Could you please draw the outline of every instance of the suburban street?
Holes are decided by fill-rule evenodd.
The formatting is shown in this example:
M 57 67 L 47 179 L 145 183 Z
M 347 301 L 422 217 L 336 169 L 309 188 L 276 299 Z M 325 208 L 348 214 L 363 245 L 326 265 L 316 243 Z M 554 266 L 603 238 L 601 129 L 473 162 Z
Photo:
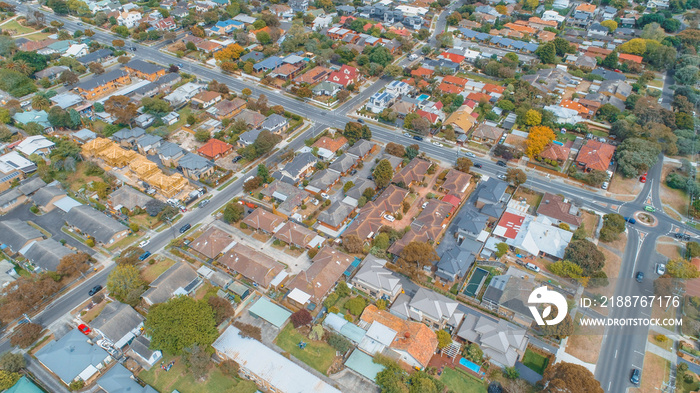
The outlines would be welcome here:
M 659 237 L 678 231 L 689 234 L 696 239 L 700 236 L 700 231 L 675 220 L 664 213 L 659 191 L 663 157 L 659 161 L 648 173 L 647 181 L 636 199 L 630 202 L 622 202 L 609 196 L 609 193 L 548 176 L 522 166 L 528 177 L 526 186 L 535 190 L 563 195 L 580 206 L 603 214 L 616 213 L 629 217 L 644 210 L 644 205 L 655 206 L 656 225 L 628 224 L 627 241 L 614 296 L 653 296 L 653 281 L 656 277 L 655 264 L 663 261 L 663 257 L 656 253 L 656 242 Z M 184 63 L 183 71 L 194 74 L 202 81 L 218 80 L 239 93 L 245 88 L 251 89 L 254 97 L 265 94 L 270 104 L 283 106 L 286 110 L 305 117 L 311 126 L 283 148 L 288 151 L 296 151 L 304 145 L 304 141 L 328 127 L 343 129 L 347 122 L 356 120 L 352 115 L 354 109 L 389 82 L 390 78 L 382 78 L 370 85 L 337 109 L 327 110 L 281 92 L 261 86 L 246 78 L 223 74 L 218 70 L 161 52 L 159 46 L 150 47 L 130 42 L 136 49 L 137 56 L 163 65 Z M 629 378 L 631 366 L 642 369 L 649 327 L 626 327 L 607 327 L 595 374 L 604 390 L 612 393 L 625 392 L 631 385 Z M 245 178 L 256 173 L 254 166 L 220 192 L 214 191 L 210 203 L 203 208 L 194 208 L 184 214 L 172 230 L 167 229 L 152 236 L 146 250 L 156 253 L 162 250 L 175 237 L 180 235 L 177 229 L 188 223 L 193 226 L 204 220 L 241 192 Z M 33 321 L 48 327 L 88 298 L 88 290 L 98 284 L 104 286 L 114 264 L 110 262 L 105 268 L 88 278 L 33 317 Z M 386 127 L 367 120 L 373 139 L 384 143 L 393 142 L 403 145 L 417 144 L 426 155 L 451 166 L 462 154 L 458 148 L 433 145 L 428 138 L 418 141 L 403 135 L 403 130 Z M 651 314 L 650 308 L 611 308 L 611 318 L 648 318 Z M 496 176 L 505 172 L 506 168 L 498 167 L 493 159 L 477 157 L 471 160 L 484 166 L 472 170 L 483 175 Z M 56 16 L 41 9 L 48 21 L 59 20 L 71 31 L 87 28 L 78 25 L 75 19 Z M 93 27 L 96 34 L 91 38 L 106 43 L 120 37 Z M 435 45 L 435 36 L 445 28 L 447 11 L 439 15 L 430 43 Z M 670 105 L 673 93 L 664 87 L 663 96 L 664 105 Z M 0 340 L 0 353 L 10 349 L 9 342 Z M 634 277 L 640 271 L 644 273 L 645 280 L 639 284 Z M 18 9 L 38 10 L 38 6 L 21 4 Z M 457 4 L 450 4 L 449 10 L 455 9 Z M 273 158 L 266 163 L 277 163 Z M 666 78 L 673 78 L 669 71 Z

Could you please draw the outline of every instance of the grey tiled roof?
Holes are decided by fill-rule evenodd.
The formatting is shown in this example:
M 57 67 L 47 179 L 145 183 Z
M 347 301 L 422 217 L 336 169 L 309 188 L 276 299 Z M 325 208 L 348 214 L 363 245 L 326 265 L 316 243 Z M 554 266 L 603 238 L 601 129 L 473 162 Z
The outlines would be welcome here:
M 13 252 L 17 252 L 31 240 L 43 237 L 43 234 L 37 229 L 31 226 L 25 222 L 18 219 L 11 219 L 9 220 L 0 221 L 0 243 L 8 246 Z

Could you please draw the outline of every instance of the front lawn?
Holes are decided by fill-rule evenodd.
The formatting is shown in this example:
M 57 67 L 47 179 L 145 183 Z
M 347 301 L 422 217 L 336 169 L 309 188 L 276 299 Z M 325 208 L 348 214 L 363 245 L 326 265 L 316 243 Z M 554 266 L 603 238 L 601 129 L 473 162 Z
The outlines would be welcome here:
M 166 258 L 158 261 L 152 264 L 147 265 L 147 267 L 141 270 L 141 278 L 145 281 L 149 283 L 153 281 L 175 263 L 175 261 Z
M 213 363 L 204 381 L 195 381 L 194 377 L 189 373 L 183 362 L 179 357 L 175 357 L 175 364 L 168 372 L 160 368 L 160 364 L 156 364 L 148 371 L 143 371 L 139 373 L 138 377 L 161 393 L 169 393 L 175 390 L 181 393 L 217 393 L 221 392 L 252 393 L 257 390 L 255 383 L 251 381 L 237 379 L 226 376 Z M 170 362 L 174 357 L 164 356 L 165 363 Z
M 536 372 L 541 375 L 545 372 L 544 371 L 548 364 L 549 360 L 548 358 L 537 353 L 529 349 L 527 349 L 523 357 L 522 362 L 525 366 Z
M 14 32 L 15 33 L 11 35 L 27 34 L 35 31 L 32 27 L 23 26 L 16 21 L 18 20 L 13 20 L 0 25 L 0 29 L 5 30 L 13 30 Z
M 313 341 L 300 333 L 289 322 L 276 338 L 276 344 L 281 348 L 303 362 L 327 376 L 327 371 L 331 366 L 336 355 L 336 350 L 323 341 Z M 300 341 L 304 341 L 308 345 L 303 349 L 299 348 Z
M 483 382 L 460 370 L 446 367 L 443 371 L 440 380 L 446 385 L 450 392 L 455 393 L 486 393 L 487 390 Z

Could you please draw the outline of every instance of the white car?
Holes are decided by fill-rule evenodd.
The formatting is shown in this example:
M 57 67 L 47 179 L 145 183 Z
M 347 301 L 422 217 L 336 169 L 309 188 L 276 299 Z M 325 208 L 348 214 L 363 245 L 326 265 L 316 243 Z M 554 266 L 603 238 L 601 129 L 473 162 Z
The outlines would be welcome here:
M 467 157 L 473 157 L 471 158 L 475 157 L 475 154 L 470 152 L 466 152 L 463 154 Z
M 433 145 L 437 146 L 442 147 L 442 144 L 436 141 L 431 142 L 433 143 Z
M 407 137 L 411 137 L 412 136 L 408 133 L 406 132 L 402 134 Z
M 503 174 L 499 174 L 498 177 L 498 179 L 502 180 L 506 180 L 506 175 Z
M 427 206 L 429 202 L 427 201 L 423 203 L 421 207 L 421 208 L 425 209 Z
M 142 248 L 146 246 L 150 243 L 150 240 L 144 240 L 139 243 L 139 247 Z
M 607 190 L 609 185 L 609 182 L 605 182 L 603 183 L 601 188 L 604 190 Z
M 656 273 L 659 275 L 664 275 L 666 271 L 665 266 L 664 264 L 657 264 Z
M 324 192 L 325 193 L 321 193 L 321 197 L 325 199 L 328 199 L 329 197 L 329 195 L 328 194 Z
M 319 200 L 318 200 L 314 198 L 314 199 L 311 200 L 311 202 L 312 204 L 317 206 L 319 204 Z
M 396 221 L 395 220 L 395 219 L 392 215 L 386 214 L 383 216 L 387 221 L 392 222 Z

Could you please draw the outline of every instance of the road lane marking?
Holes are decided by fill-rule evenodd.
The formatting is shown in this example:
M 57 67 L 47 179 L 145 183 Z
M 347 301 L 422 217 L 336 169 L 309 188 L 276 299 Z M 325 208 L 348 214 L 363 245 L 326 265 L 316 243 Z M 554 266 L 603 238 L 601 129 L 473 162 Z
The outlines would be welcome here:
M 614 358 L 617 358 L 618 352 L 618 350 L 616 350 L 615 353 Z

